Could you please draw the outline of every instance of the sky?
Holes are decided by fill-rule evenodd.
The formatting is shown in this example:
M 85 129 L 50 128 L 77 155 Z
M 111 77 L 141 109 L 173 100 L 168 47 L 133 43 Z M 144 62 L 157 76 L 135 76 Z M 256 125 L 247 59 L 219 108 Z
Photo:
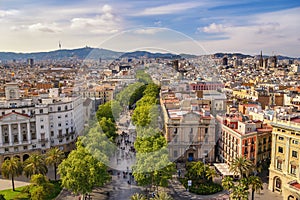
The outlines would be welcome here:
M 33 52 L 57 50 L 60 42 L 63 49 L 81 48 L 86 46 L 104 48 L 119 51 L 145 50 L 178 53 L 189 53 L 199 55 L 220 52 L 239 52 L 256 56 L 262 50 L 265 55 L 282 55 L 300 57 L 300 0 L 188 0 L 184 1 L 172 0 L 79 0 L 38 0 L 0 0 L 0 52 Z

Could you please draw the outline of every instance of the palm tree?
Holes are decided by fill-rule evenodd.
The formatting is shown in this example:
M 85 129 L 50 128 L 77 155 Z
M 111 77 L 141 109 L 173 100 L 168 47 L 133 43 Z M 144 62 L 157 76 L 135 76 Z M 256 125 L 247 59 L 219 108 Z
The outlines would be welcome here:
M 40 154 L 31 154 L 29 158 L 24 162 L 24 171 L 26 176 L 29 177 L 30 177 L 35 174 L 39 174 L 46 175 L 48 171 L 45 161 L 44 156 Z
M 145 196 L 141 194 L 137 193 L 136 193 L 129 198 L 132 200 L 146 200 Z
M 190 178 L 196 179 L 196 177 L 192 177 L 196 175 L 196 176 L 201 177 L 205 172 L 205 167 L 203 162 L 199 161 L 197 162 L 191 162 L 190 167 L 188 171 L 188 176 L 189 174 Z
M 12 158 L 7 160 L 6 159 L 2 165 L 2 175 L 6 178 L 7 178 L 11 177 L 12 183 L 12 188 L 14 192 L 15 190 L 14 181 L 14 177 L 16 177 L 22 174 L 22 164 L 19 159 L 20 158 L 14 157 Z
M 173 200 L 173 198 L 165 192 L 158 192 L 154 198 L 151 198 L 151 200 Z
M 224 176 L 226 177 L 222 179 L 222 187 L 226 190 L 231 191 L 234 186 L 233 178 L 229 176 Z
M 259 193 L 262 188 L 263 190 L 263 183 L 260 177 L 256 176 L 250 176 L 247 181 L 248 182 L 248 186 L 251 188 L 252 196 L 252 200 L 254 200 L 254 195 L 255 191 Z
M 253 163 L 245 157 L 241 156 L 233 160 L 233 161 L 230 166 L 230 171 L 236 174 L 238 174 L 242 179 L 246 173 L 247 177 L 251 169 L 253 169 Z
M 52 165 L 54 166 L 54 170 L 55 180 L 57 179 L 57 166 L 62 162 L 65 157 L 64 152 L 60 150 L 60 149 L 56 147 L 57 148 L 52 148 L 46 153 L 46 157 L 45 161 L 47 165 Z
M 245 182 L 241 180 L 238 184 L 233 187 L 232 192 L 230 195 L 231 198 L 233 199 L 244 200 L 248 200 L 248 194 L 249 194 L 247 185 L 245 185 Z
M 206 172 L 206 176 L 208 180 L 213 181 L 213 178 L 217 177 L 218 175 L 215 170 L 216 169 L 211 168 L 208 166 L 207 165 Z

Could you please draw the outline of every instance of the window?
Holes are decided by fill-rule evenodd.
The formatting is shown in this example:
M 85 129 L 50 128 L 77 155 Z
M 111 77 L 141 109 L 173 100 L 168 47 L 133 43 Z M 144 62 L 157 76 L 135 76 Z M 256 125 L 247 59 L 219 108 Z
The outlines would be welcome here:
M 43 122 L 45 120 L 42 118 L 40 118 L 40 122 Z
M 53 108 L 51 106 L 49 109 L 51 113 L 53 109 Z
M 59 105 L 58 107 L 58 111 L 61 111 L 61 107 Z
M 173 153 L 174 157 L 178 157 L 178 153 L 177 150 L 173 150 L 175 151 Z
M 44 125 L 41 125 L 41 129 L 44 129 Z
M 292 153 L 292 157 L 293 157 L 297 158 L 298 156 L 298 152 L 293 150 Z
M 43 109 L 41 109 L 40 108 L 39 113 L 43 113 Z
M 282 160 L 277 160 L 277 169 L 282 170 Z
M 54 134 L 54 131 L 51 131 L 51 135 L 53 138 Z
M 59 122 L 58 127 L 61 127 L 61 123 L 60 124 Z
M 205 128 L 205 132 L 207 135 L 208 131 L 208 128 Z
M 65 117 L 66 119 L 68 116 L 68 114 L 66 114 Z
M 290 173 L 294 175 L 296 175 L 296 166 L 295 165 L 291 165 L 290 169 Z
M 278 147 L 278 152 L 281 153 L 283 153 L 283 147 L 278 146 L 280 147 Z
M 174 134 L 177 134 L 177 128 L 174 128 Z
M 284 137 L 279 136 L 278 139 L 280 140 L 284 140 Z
M 61 115 L 58 115 L 58 119 L 62 118 L 61 117 Z
M 298 140 L 292 140 L 292 144 L 298 144 Z

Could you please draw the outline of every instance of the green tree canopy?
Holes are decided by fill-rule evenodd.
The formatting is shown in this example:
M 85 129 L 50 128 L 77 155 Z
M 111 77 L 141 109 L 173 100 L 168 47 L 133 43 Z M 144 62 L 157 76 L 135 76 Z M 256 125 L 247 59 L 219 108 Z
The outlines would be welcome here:
M 119 102 L 114 100 L 110 100 L 112 101 L 106 102 L 106 103 L 99 106 L 97 112 L 96 111 L 96 116 L 99 122 L 103 117 L 109 118 L 114 122 L 119 116 L 120 112 L 122 111 L 122 107 L 121 107 Z
M 102 186 L 108 181 L 110 177 L 107 171 L 107 167 L 101 162 L 100 162 L 91 155 L 85 147 L 83 147 L 81 141 L 78 141 L 76 145 L 77 145 L 77 149 L 72 151 L 69 155 L 67 159 L 66 159 L 59 165 L 58 170 L 62 181 L 62 185 L 66 188 L 77 194 L 79 193 L 81 194 L 90 193 L 95 186 Z
M 115 142 L 115 138 L 118 136 L 117 132 L 117 128 L 115 124 L 111 118 L 108 118 L 104 117 L 100 119 L 99 124 L 103 132 L 111 142 Z
M 98 124 L 100 123 L 95 123 L 88 131 L 86 135 L 82 137 L 80 137 L 80 139 L 82 143 L 86 148 L 86 149 L 92 156 L 98 160 L 103 163 L 109 163 L 109 157 L 113 156 L 115 151 L 116 151 L 116 147 L 114 143 L 101 131 L 103 127 Z
M 31 177 L 32 175 L 39 174 L 46 175 L 48 171 L 48 169 L 46 165 L 45 158 L 44 156 L 40 154 L 34 153 L 35 154 L 31 154 L 28 159 L 24 162 L 24 170 L 25 174 L 27 177 Z
M 245 157 L 241 156 L 242 157 L 235 158 L 231 164 L 230 167 L 230 171 L 234 173 L 239 175 L 241 179 L 242 178 L 246 175 L 247 176 L 248 176 L 250 172 L 253 168 L 253 163 Z
M 60 148 L 54 147 L 56 148 L 51 148 L 46 154 L 46 158 L 45 160 L 46 164 L 51 165 L 53 165 L 54 168 L 55 180 L 57 179 L 57 168 L 58 164 L 60 164 L 63 160 L 65 157 L 64 152 L 59 149 Z
M 51 183 L 49 181 L 44 175 L 40 174 L 36 174 L 32 176 L 30 181 L 31 183 L 31 185 L 29 187 L 30 199 L 34 200 L 38 200 L 45 199 L 54 189 L 54 185 Z
M 11 178 L 12 183 L 12 187 L 13 191 L 15 191 L 14 180 L 14 178 L 21 175 L 22 173 L 23 167 L 22 169 L 22 164 L 19 159 L 20 158 L 14 157 L 12 158 L 7 160 L 6 159 L 2 165 L 1 169 L 2 171 L 2 175 L 6 178 Z
M 247 182 L 250 189 L 251 187 L 252 199 L 252 200 L 256 199 L 254 198 L 255 190 L 258 194 L 263 188 L 263 183 L 260 177 L 256 176 L 250 176 L 247 180 Z

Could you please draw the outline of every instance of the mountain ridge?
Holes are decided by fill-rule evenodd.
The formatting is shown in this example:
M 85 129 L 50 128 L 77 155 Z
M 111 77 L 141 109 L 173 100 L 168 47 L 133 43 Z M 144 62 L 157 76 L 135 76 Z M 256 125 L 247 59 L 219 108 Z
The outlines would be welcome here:
M 62 49 L 45 52 L 20 53 L 10 52 L 0 52 L 0 60 L 3 61 L 21 60 L 26 61 L 27 59 L 42 60 L 56 60 L 79 59 L 83 60 L 84 59 L 93 59 L 95 60 L 104 59 L 108 60 L 128 57 L 129 58 L 138 58 L 142 57 L 151 58 L 167 58 L 171 59 L 190 58 L 194 58 L 198 56 L 191 54 L 182 54 L 184 53 L 178 55 L 169 53 L 158 53 L 160 52 L 155 53 L 146 51 L 124 52 L 120 52 L 101 48 L 83 47 L 84 48 L 68 49 Z M 253 57 L 257 57 L 259 55 L 250 55 L 239 53 L 215 53 L 210 55 L 212 55 L 218 58 L 221 58 L 225 56 L 231 57 L 235 56 L 239 58 Z M 279 60 L 284 59 L 300 59 L 300 58 L 294 58 L 286 56 L 277 55 Z M 263 55 L 264 57 L 268 57 L 267 55 Z

